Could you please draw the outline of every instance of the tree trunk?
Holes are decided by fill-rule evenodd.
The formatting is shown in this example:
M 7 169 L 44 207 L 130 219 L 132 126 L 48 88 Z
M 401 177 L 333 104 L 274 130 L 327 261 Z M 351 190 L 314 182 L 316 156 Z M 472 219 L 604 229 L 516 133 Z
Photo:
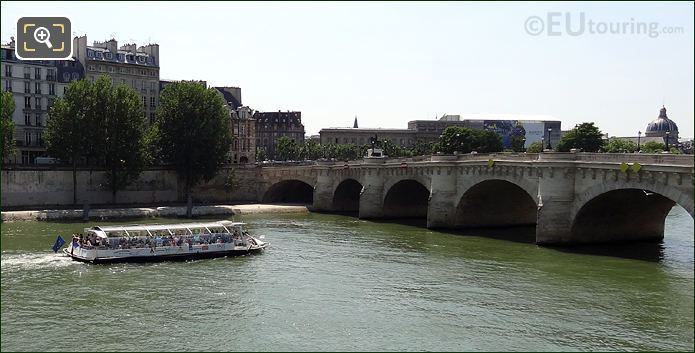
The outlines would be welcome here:
M 73 158 L 73 204 L 76 205 L 77 205 L 77 189 L 76 191 L 77 183 L 77 162 L 75 158 Z
M 186 214 L 187 218 L 192 218 L 192 197 L 190 193 L 191 186 L 190 185 L 190 179 L 188 176 L 186 179 L 186 192 L 187 206 L 187 210 Z
M 116 202 L 117 185 L 116 184 L 116 168 L 112 166 L 111 181 L 112 200 L 112 204 L 115 204 Z

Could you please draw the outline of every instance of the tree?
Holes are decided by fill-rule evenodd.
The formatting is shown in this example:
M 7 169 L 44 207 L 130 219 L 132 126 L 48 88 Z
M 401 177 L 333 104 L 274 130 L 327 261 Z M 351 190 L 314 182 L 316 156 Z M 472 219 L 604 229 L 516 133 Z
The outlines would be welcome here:
M 557 147 L 557 150 L 563 152 L 568 152 L 572 149 L 579 149 L 584 152 L 598 152 L 603 144 L 602 134 L 598 127 L 594 126 L 594 123 L 582 123 L 567 132 L 561 139 Z
M 112 199 L 114 203 L 117 191 L 124 188 L 138 178 L 148 161 L 149 156 L 146 151 L 147 139 L 141 100 L 139 95 L 131 88 L 123 84 L 119 84 L 114 89 L 110 85 L 110 80 L 102 76 L 98 80 L 107 79 L 107 92 L 100 92 L 99 84 L 97 84 L 97 93 L 107 96 L 107 108 L 102 123 L 106 129 L 103 140 L 96 143 L 103 145 L 103 155 L 97 154 L 97 158 L 102 161 L 106 171 L 108 183 L 112 193 Z
M 286 136 L 281 136 L 277 141 L 277 146 L 275 150 L 276 155 L 278 160 L 284 161 L 291 160 L 296 160 L 298 156 L 299 148 L 295 140 L 291 139 Z
M 3 91 L 1 99 L 2 109 L 1 125 L 2 133 L 2 158 L 3 160 L 15 153 L 14 132 L 15 123 L 12 116 L 15 110 L 15 104 L 12 93 L 7 91 Z
M 50 111 L 46 127 L 43 132 L 43 138 L 46 143 L 48 153 L 62 160 L 67 161 L 72 165 L 73 183 L 73 204 L 77 204 L 77 165 L 81 158 L 85 157 L 89 149 L 91 132 L 87 123 L 93 104 L 92 84 L 85 80 L 71 82 L 67 87 L 64 96 L 56 100 Z
M 525 142 L 525 138 L 519 135 L 515 135 L 511 137 L 510 142 L 511 147 L 513 152 L 524 152 L 525 150 L 524 146 Z
M 644 153 L 660 153 L 664 151 L 665 147 L 664 143 L 662 143 L 655 141 L 650 141 L 643 143 L 641 146 L 641 151 Z
M 115 201 L 117 191 L 122 189 L 138 177 L 147 162 L 146 137 L 142 108 L 139 95 L 131 88 L 124 85 L 113 87 L 109 76 L 101 76 L 94 82 L 83 80 L 74 82 L 69 85 L 64 96 L 56 101 L 49 115 L 44 136 L 50 154 L 70 162 L 73 168 L 73 203 L 77 203 L 76 190 L 76 169 L 81 160 L 86 160 L 87 164 L 102 167 L 106 170 L 107 182 L 112 194 L 112 200 Z
M 538 141 L 531 143 L 527 149 L 526 150 L 527 153 L 540 153 L 544 150 L 543 141 Z
M 633 141 L 627 140 L 614 138 L 611 139 L 601 147 L 601 152 L 612 153 L 633 153 L 637 150 L 637 146 Z
M 202 180 L 208 181 L 214 177 L 225 162 L 232 140 L 230 129 L 230 116 L 225 108 L 226 102 L 212 89 L 207 89 L 197 83 L 191 82 L 178 82 L 168 85 L 161 95 L 159 108 L 157 108 L 155 125 L 158 132 L 157 142 L 161 150 L 162 161 L 172 165 L 180 178 L 184 180 L 184 188 L 187 201 L 187 216 L 192 217 L 192 206 L 191 189 Z
M 267 159 L 265 148 L 262 147 L 258 147 L 256 151 L 256 161 L 263 161 Z
M 440 137 L 438 144 L 438 151 L 450 154 L 454 152 L 465 153 L 469 153 L 473 151 L 485 153 L 494 152 L 498 152 L 502 150 L 502 141 L 500 135 L 492 131 L 473 130 L 468 128 L 455 126 L 450 126 L 445 129 Z

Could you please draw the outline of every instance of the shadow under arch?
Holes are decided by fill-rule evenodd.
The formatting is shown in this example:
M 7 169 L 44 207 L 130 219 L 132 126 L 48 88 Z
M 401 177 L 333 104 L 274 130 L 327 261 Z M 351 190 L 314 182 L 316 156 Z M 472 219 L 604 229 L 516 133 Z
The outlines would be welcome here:
M 660 194 L 647 190 L 630 188 L 607 191 L 589 200 L 580 208 L 572 221 L 570 237 L 570 243 L 603 243 L 633 241 L 661 241 L 664 236 L 665 219 L 676 202 Z
M 427 215 L 430 192 L 426 187 L 416 180 L 406 179 L 398 182 L 391 186 L 384 197 L 382 218 L 387 219 L 426 219 Z
M 343 213 L 352 215 L 354 214 L 358 214 L 359 210 L 360 196 L 363 186 L 363 185 L 356 180 L 349 178 L 351 179 L 346 179 L 341 182 L 334 191 L 332 203 L 332 211 L 338 213 Z
M 526 192 L 523 188 L 509 181 L 497 179 L 483 181 L 469 188 L 461 197 L 456 208 L 455 219 L 455 228 L 504 228 L 521 226 L 530 227 L 535 226 L 537 222 L 537 207 L 533 197 Z
M 288 203 L 309 204 L 313 204 L 313 187 L 310 185 L 302 181 L 292 179 L 294 180 L 285 180 L 274 184 L 267 190 L 263 196 L 262 201 L 270 203 Z

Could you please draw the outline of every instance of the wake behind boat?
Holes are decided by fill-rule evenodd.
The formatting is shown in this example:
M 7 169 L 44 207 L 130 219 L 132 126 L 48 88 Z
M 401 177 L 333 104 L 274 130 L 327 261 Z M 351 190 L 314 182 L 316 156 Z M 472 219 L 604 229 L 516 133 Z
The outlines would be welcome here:
M 74 236 L 72 242 L 62 251 L 74 260 L 78 261 L 96 263 L 131 262 L 140 262 L 193 259 L 243 255 L 250 253 L 259 252 L 266 248 L 268 244 L 250 235 L 244 228 L 244 223 L 227 221 L 216 222 L 177 224 L 110 226 L 85 228 L 83 236 L 78 237 Z

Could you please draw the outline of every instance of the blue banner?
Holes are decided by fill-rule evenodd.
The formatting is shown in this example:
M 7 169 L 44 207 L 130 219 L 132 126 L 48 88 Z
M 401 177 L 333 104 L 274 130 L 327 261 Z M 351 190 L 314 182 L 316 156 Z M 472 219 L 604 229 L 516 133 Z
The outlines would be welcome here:
M 59 235 L 58 235 L 55 243 L 52 248 L 54 252 L 56 252 L 65 244 L 65 240 Z

